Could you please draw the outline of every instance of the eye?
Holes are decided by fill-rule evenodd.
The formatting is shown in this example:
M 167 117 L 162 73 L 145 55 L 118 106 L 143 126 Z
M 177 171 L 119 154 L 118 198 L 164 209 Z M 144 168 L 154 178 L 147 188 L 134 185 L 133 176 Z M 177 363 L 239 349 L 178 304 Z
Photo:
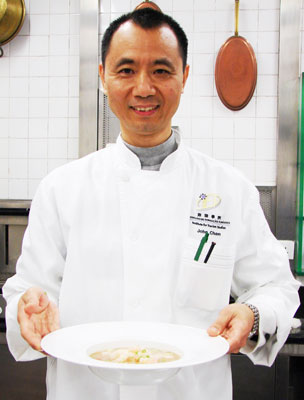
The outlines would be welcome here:
M 169 75 L 170 73 L 168 70 L 164 69 L 158 69 L 154 71 L 154 74 L 161 75 Z
M 122 75 L 130 75 L 134 73 L 134 71 L 132 69 L 128 68 L 124 68 L 118 71 L 118 73 Z

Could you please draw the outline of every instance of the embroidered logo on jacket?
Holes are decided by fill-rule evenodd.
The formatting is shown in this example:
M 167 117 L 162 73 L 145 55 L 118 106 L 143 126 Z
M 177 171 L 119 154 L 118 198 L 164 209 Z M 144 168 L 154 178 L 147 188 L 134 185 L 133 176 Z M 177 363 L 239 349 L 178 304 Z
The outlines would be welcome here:
M 221 203 L 221 199 L 218 195 L 214 194 L 206 194 L 202 193 L 199 197 L 198 201 L 197 202 L 197 210 L 209 210 L 217 207 Z

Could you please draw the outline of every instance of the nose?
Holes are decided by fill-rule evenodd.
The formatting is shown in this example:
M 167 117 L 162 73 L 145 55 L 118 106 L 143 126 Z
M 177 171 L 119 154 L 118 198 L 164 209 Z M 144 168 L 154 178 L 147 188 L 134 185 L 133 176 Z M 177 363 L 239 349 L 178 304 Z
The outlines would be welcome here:
M 133 95 L 139 97 L 148 97 L 154 95 L 156 91 L 151 78 L 149 74 L 146 72 L 142 72 L 137 74 L 133 90 Z

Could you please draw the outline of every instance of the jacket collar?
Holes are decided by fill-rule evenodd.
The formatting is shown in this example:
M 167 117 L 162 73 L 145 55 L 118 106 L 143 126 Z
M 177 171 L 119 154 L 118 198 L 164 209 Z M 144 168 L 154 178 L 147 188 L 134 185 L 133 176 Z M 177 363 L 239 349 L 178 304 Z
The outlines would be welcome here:
M 124 164 L 127 168 L 135 170 L 141 170 L 141 166 L 139 158 L 125 145 L 120 134 L 117 139 L 116 145 L 118 160 Z M 181 139 L 179 132 L 175 129 L 177 144 L 178 146 L 176 150 L 167 157 L 165 159 L 162 163 L 159 171 L 145 171 L 143 172 L 154 173 L 168 171 L 175 168 L 180 163 L 178 162 L 182 156 L 184 152 L 184 145 Z

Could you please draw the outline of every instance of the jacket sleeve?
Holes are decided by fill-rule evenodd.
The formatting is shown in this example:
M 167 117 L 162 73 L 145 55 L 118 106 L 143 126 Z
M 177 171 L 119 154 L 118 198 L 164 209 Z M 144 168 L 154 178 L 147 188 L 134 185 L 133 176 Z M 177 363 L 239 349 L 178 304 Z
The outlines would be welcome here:
M 259 193 L 254 187 L 251 196 L 247 197 L 243 211 L 242 220 L 236 252 L 236 260 L 232 288 L 232 295 L 239 303 L 246 302 L 251 303 L 259 309 L 260 319 L 258 343 L 248 340 L 246 345 L 242 350 L 254 363 L 269 366 L 273 363 L 279 351 L 284 344 L 290 331 L 292 319 L 299 305 L 298 289 L 301 284 L 294 279 L 290 269 L 288 257 L 284 248 L 271 232 L 259 202 Z
M 26 361 L 41 358 L 42 354 L 32 349 L 21 336 L 18 322 L 17 321 L 17 310 L 18 302 L 23 293 L 30 287 L 37 286 L 45 290 L 51 300 L 58 304 L 59 293 L 65 260 L 66 252 L 66 247 L 64 241 L 55 199 L 49 187 L 44 180 L 42 181 L 32 202 L 29 218 L 29 222 L 23 239 L 21 256 L 19 258 L 16 267 L 16 274 L 8 280 L 3 287 L 3 293 L 7 303 L 6 312 L 7 339 L 9 348 L 15 359 L 21 361 Z

